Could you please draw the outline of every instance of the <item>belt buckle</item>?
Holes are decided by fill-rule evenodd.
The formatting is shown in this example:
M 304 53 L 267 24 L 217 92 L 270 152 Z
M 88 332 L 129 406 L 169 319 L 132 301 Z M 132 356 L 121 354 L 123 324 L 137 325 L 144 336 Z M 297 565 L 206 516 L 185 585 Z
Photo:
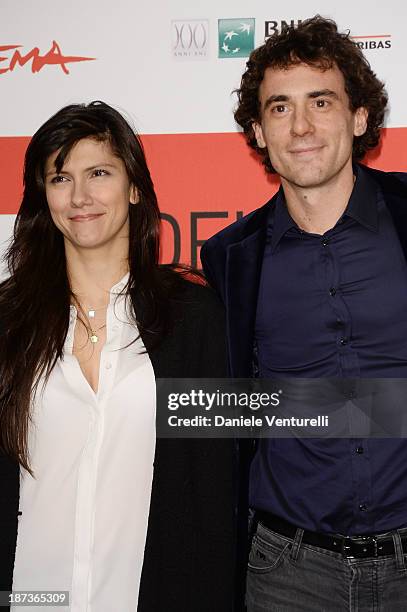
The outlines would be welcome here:
M 343 549 L 342 554 L 347 558 L 353 559 L 356 558 L 378 557 L 378 545 L 376 536 L 358 536 L 360 537 L 345 536 L 343 543 Z

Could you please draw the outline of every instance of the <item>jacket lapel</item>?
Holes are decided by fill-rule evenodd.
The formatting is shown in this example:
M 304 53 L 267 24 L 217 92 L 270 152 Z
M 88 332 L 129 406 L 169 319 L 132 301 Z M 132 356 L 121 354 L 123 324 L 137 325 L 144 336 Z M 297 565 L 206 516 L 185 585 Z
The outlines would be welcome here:
M 386 205 L 392 217 L 400 242 L 404 255 L 407 261 L 407 173 L 387 173 L 363 166 L 363 169 L 369 173 L 378 183 L 382 191 Z
M 274 197 L 268 204 L 260 209 L 249 219 L 242 239 L 228 246 L 226 264 L 226 303 L 231 376 L 236 377 L 252 377 L 252 364 L 253 344 L 258 290 L 267 230 L 267 223 L 270 206 L 274 201 Z

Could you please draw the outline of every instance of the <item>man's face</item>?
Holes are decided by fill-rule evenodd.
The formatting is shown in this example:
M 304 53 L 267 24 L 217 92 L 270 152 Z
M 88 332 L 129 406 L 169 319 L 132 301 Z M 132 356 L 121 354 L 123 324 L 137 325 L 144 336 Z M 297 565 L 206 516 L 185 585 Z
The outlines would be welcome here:
M 349 100 L 345 87 L 343 75 L 336 65 L 326 70 L 300 63 L 285 69 L 267 68 L 259 90 L 259 98 L 261 106 L 261 121 L 253 124 L 258 146 L 267 148 L 272 165 L 281 178 L 283 184 L 306 188 L 317 187 L 335 182 L 338 178 L 352 172 L 352 145 L 354 136 L 360 136 L 366 131 L 367 111 L 362 107 L 353 112 L 349 109 Z

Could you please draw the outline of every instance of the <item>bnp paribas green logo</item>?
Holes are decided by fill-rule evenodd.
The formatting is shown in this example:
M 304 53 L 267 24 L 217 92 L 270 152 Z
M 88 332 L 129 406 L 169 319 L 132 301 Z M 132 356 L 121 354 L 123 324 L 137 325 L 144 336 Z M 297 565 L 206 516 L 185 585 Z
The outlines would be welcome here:
M 218 19 L 218 58 L 243 57 L 248 57 L 254 48 L 254 42 L 255 18 L 236 18 L 232 19 Z

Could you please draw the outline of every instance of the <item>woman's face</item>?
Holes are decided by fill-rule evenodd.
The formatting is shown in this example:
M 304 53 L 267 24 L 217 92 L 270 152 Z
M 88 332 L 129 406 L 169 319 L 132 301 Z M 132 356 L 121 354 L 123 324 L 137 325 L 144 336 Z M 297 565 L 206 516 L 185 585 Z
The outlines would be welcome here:
M 48 157 L 45 168 L 45 184 L 46 196 L 51 216 L 56 226 L 63 234 L 66 247 L 73 247 L 77 249 L 91 249 L 102 247 L 107 245 L 127 249 L 129 232 L 129 202 L 135 204 L 138 200 L 138 192 L 130 184 L 123 161 L 114 154 L 108 142 L 102 142 L 86 137 L 74 145 L 66 159 L 60 172 L 57 174 L 54 163 L 59 151 Z

